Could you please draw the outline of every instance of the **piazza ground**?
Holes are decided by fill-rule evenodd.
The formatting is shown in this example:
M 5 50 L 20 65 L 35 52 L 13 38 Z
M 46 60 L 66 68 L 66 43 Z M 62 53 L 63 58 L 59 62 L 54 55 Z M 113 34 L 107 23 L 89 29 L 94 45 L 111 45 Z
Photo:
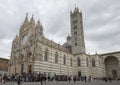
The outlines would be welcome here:
M 103 81 L 99 81 L 85 82 L 87 83 L 79 81 L 78 80 L 75 84 L 72 80 L 69 84 L 68 80 L 67 82 L 65 81 L 59 81 L 55 82 L 57 81 L 51 81 L 53 82 L 48 82 L 45 84 L 43 82 L 43 85 L 116 85 L 120 85 L 120 81 L 113 81 L 111 82 L 112 83 L 108 82 L 107 83 Z M 21 85 L 41 85 L 40 82 L 22 82 Z M 16 85 L 16 82 L 12 83 L 14 82 L 10 82 L 8 83 L 4 83 L 6 84 L 0 83 L 0 85 Z

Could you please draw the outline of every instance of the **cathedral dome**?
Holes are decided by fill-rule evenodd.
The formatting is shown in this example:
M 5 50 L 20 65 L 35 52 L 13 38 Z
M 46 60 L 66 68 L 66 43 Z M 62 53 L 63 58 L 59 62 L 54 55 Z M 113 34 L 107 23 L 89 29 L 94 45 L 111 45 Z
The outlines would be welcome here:
M 68 47 L 72 46 L 72 42 L 65 42 L 63 45 L 63 46 Z
M 63 46 L 68 47 L 72 46 L 71 38 L 72 37 L 68 35 L 66 38 L 67 42 L 64 43 Z

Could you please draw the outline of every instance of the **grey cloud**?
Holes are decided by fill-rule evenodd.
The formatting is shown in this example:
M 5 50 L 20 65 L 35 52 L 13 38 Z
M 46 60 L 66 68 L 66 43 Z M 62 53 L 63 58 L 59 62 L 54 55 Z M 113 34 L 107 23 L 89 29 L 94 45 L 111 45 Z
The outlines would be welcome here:
M 4 51 L 0 54 L 0 56 L 10 56 L 11 42 L 6 43 L 1 41 L 8 40 L 13 40 L 13 39 L 17 33 L 18 34 L 20 27 L 20 26 L 24 20 L 26 12 L 29 12 L 29 16 L 30 18 L 33 13 L 36 21 L 39 18 L 43 25 L 44 29 L 45 36 L 49 38 L 49 39 L 53 39 L 54 41 L 59 42 L 62 44 L 66 41 L 66 37 L 70 31 L 70 18 L 69 14 L 71 10 L 75 7 L 75 2 L 77 2 L 78 7 L 82 10 L 83 14 L 84 28 L 85 34 L 85 38 L 86 48 L 88 53 L 93 53 L 98 50 L 98 51 L 103 52 L 114 51 L 119 50 L 119 46 L 120 40 L 119 41 L 120 34 L 119 36 L 120 30 L 119 31 L 120 24 L 119 26 L 120 20 L 120 15 L 119 17 L 120 11 L 120 7 L 119 5 L 120 1 L 118 0 L 108 0 L 110 1 L 104 0 L 76 0 L 78 1 L 70 0 L 28 0 L 18 0 L 20 1 L 14 0 L 1 0 L 0 3 L 0 38 L 2 46 L 0 46 L 0 50 Z M 8 48 L 7 50 L 3 48 Z M 59 41 L 58 39 L 59 37 Z

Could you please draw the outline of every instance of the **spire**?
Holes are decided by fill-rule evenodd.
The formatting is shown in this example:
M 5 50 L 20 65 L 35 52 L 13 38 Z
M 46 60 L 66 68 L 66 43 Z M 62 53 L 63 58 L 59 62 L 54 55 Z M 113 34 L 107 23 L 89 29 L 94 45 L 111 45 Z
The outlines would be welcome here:
M 77 8 L 77 4 L 75 2 L 75 8 Z
M 33 25 L 35 24 L 34 18 L 32 13 L 32 16 L 30 20 L 30 24 L 34 24 Z
M 66 39 L 68 42 L 71 41 L 71 37 L 68 33 L 68 35 Z
M 98 55 L 97 51 L 96 50 L 95 54 Z
M 28 26 L 29 24 L 28 13 L 26 13 L 26 16 L 24 21 L 22 25 L 21 24 L 21 28 L 24 28 Z
M 43 28 L 42 24 L 41 24 L 39 19 L 38 19 L 36 27 L 36 30 L 38 33 L 39 31 L 42 36 L 43 34 Z
M 42 24 L 41 24 L 39 19 L 38 19 L 36 27 L 38 29 L 43 30 L 43 28 Z
M 28 23 L 29 23 L 28 17 L 28 13 L 26 13 L 26 16 L 24 21 L 24 25 Z
M 37 23 L 36 28 L 40 28 L 41 27 L 40 20 L 38 20 Z
M 79 8 L 77 4 L 75 2 L 75 7 L 73 12 L 75 12 L 73 13 L 79 12 Z
M 79 8 L 77 4 L 75 3 L 73 11 L 70 11 L 70 15 L 75 14 L 81 12 L 80 10 L 79 12 Z
M 42 24 L 38 18 L 38 25 L 40 25 L 41 29 L 42 31 L 43 29 L 43 28 Z
M 37 24 L 40 25 L 40 20 L 38 18 Z
M 36 26 L 36 28 L 41 28 L 40 20 L 38 20 Z

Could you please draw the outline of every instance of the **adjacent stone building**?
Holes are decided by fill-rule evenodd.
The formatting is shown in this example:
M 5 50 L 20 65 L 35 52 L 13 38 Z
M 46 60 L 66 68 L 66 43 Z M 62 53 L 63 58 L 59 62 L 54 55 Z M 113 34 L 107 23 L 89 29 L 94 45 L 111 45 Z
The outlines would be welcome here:
M 0 58 L 0 77 L 5 73 L 9 72 L 8 71 L 8 65 L 9 59 L 1 58 Z
M 85 50 L 84 35 L 83 24 L 82 13 L 76 6 L 73 12 L 72 10 L 70 13 L 71 27 L 71 34 L 65 39 L 68 41 L 61 45 L 53 41 L 46 38 L 43 33 L 43 27 L 39 19 L 37 23 L 36 24 L 32 15 L 32 17 L 29 21 L 28 17 L 28 13 L 26 16 L 24 22 L 21 26 L 19 32 L 19 33 L 14 39 L 12 43 L 11 57 L 10 58 L 9 65 L 10 65 L 9 69 L 9 73 L 13 74 L 17 73 L 21 73 L 26 72 L 26 73 L 31 72 L 37 72 L 49 74 L 54 75 L 54 74 L 59 75 L 64 75 L 75 76 L 73 75 L 80 76 L 91 76 L 94 78 L 99 78 L 107 76 L 107 77 L 111 77 L 115 78 L 120 77 L 120 52 L 116 52 L 103 54 L 87 55 Z

